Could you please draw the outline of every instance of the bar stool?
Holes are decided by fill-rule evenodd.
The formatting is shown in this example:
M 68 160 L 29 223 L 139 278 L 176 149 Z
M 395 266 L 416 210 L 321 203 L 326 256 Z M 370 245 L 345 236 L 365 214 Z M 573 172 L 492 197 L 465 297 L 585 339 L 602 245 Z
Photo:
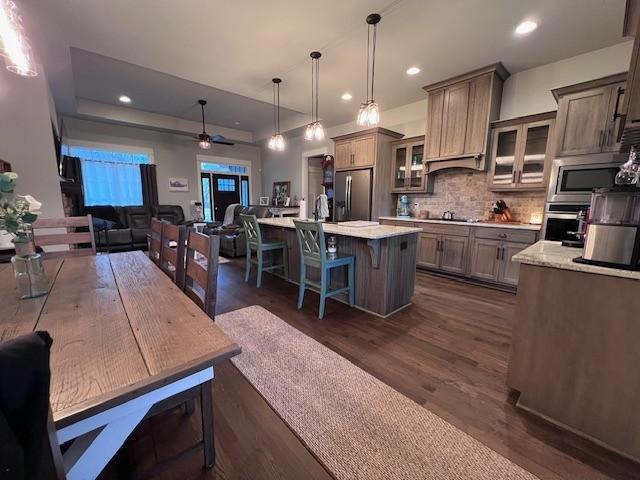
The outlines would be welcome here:
M 239 214 L 245 231 L 246 243 L 246 265 L 245 282 L 249 282 L 250 271 L 252 263 L 257 265 L 257 287 L 260 288 L 262 281 L 262 272 L 282 269 L 285 277 L 289 276 L 288 261 L 288 248 L 286 242 L 263 242 L 260 228 L 256 215 Z M 282 249 L 283 257 L 283 263 L 278 265 L 264 266 L 264 252 L 273 251 L 277 251 Z M 251 259 L 254 250 L 256 253 L 256 260 Z
M 349 305 L 353 307 L 355 294 L 354 286 L 355 276 L 355 255 L 338 255 L 334 257 L 328 257 L 326 249 L 325 236 L 321 222 L 314 222 L 294 220 L 300 247 L 300 281 L 298 306 L 300 310 L 303 305 L 305 290 L 309 285 L 320 289 L 319 319 L 323 319 L 326 299 L 348 291 L 349 299 Z M 331 268 L 346 266 L 348 270 L 348 286 L 333 290 L 329 290 Z M 307 266 L 318 268 L 321 272 L 321 279 L 320 284 L 306 278 L 306 270 Z

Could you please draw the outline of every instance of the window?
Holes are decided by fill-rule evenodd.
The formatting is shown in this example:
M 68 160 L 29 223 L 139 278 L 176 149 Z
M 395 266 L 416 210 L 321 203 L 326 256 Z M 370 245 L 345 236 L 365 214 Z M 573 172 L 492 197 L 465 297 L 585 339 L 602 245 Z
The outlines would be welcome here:
M 245 207 L 249 206 L 249 181 L 248 177 L 244 176 L 242 177 L 241 178 L 241 204 Z
M 141 175 L 139 165 L 151 163 L 151 154 L 147 153 L 122 151 L 80 146 L 65 146 L 62 153 L 81 158 L 85 206 L 104 205 L 122 206 L 143 204 Z
M 238 165 L 216 163 L 206 162 L 201 162 L 201 171 L 204 172 L 227 173 L 243 174 L 247 173 L 247 167 Z
M 219 178 L 218 180 L 217 178 L 217 183 L 218 191 L 235 192 L 236 190 L 236 180 L 234 179 L 225 179 Z

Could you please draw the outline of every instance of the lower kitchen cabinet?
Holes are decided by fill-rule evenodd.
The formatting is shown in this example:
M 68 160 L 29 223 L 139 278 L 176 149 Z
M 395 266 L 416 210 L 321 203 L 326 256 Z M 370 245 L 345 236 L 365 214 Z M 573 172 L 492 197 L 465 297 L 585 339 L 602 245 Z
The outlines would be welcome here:
M 519 263 L 512 261 L 512 257 L 529 246 L 529 243 L 510 242 L 488 239 L 477 238 L 473 240 L 472 247 L 471 260 L 469 272 L 470 277 L 512 286 L 517 286 L 519 273 Z
M 453 235 L 442 235 L 440 241 L 440 255 L 439 268 L 444 271 L 454 273 L 462 274 L 466 273 L 468 237 Z
M 423 228 L 419 238 L 417 254 L 417 266 L 428 269 L 470 278 L 498 286 L 517 287 L 518 283 L 520 264 L 511 260 L 514 255 L 536 242 L 538 232 L 527 229 L 510 229 L 477 225 L 461 226 L 438 223 L 416 222 L 382 219 L 381 224 L 412 226 Z

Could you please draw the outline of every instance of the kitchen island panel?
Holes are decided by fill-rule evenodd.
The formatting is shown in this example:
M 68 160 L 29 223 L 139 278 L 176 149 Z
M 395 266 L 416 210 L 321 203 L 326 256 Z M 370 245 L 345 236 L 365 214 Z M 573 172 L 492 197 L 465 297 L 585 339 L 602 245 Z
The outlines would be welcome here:
M 417 233 L 410 232 L 405 234 L 376 239 L 372 239 L 343 235 L 336 235 L 339 254 L 355 256 L 355 306 L 370 313 L 385 317 L 409 305 L 415 289 Z M 300 251 L 295 229 L 287 226 L 276 226 L 260 221 L 265 241 L 281 241 L 287 243 L 289 262 L 289 281 L 299 284 L 300 268 Z M 336 268 L 331 271 L 331 289 L 340 288 L 347 285 L 346 268 Z M 307 268 L 309 278 L 319 282 L 320 274 L 319 269 Z M 278 263 L 282 261 L 280 252 L 275 254 L 274 262 Z M 347 302 L 347 296 L 343 294 L 334 298 Z

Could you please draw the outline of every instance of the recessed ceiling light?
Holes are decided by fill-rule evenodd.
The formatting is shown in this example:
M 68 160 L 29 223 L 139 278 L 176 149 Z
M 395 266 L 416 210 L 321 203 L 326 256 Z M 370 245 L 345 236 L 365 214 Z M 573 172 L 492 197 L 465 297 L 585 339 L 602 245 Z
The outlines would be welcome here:
M 347 92 L 343 94 L 342 93 L 341 99 L 342 97 L 342 100 L 348 101 L 352 99 L 353 98 L 352 94 L 351 94 Z
M 119 98 L 119 100 L 120 102 L 129 104 L 132 101 L 131 98 L 125 95 L 121 95 Z
M 407 69 L 406 72 L 409 75 L 415 75 L 419 73 L 421 71 L 419 67 L 416 67 L 414 66 Z
M 240 123 L 239 121 L 235 121 L 234 123 L 236 126 L 241 124 Z
M 520 35 L 524 35 L 529 33 L 535 30 L 538 26 L 536 22 L 530 21 L 524 21 L 518 25 L 515 31 L 516 34 Z

